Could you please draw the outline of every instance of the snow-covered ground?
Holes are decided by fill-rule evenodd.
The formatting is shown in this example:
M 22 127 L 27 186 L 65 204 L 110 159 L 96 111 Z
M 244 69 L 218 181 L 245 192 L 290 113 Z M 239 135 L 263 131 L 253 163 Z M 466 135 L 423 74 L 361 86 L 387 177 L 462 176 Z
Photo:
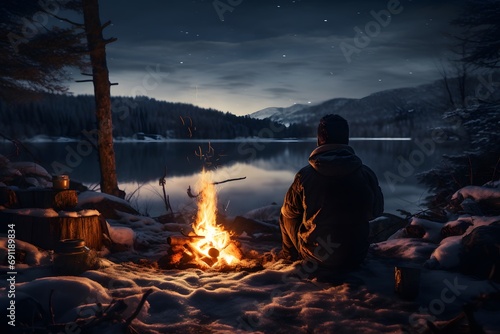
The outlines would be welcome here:
M 104 251 L 100 269 L 86 271 L 78 276 L 57 276 L 53 270 L 50 253 L 18 240 L 15 246 L 26 253 L 25 264 L 16 264 L 15 300 L 16 304 L 16 329 L 20 328 L 22 321 L 33 320 L 33 299 L 50 315 L 49 301 L 51 301 L 55 323 L 70 323 L 79 317 L 89 317 L 99 312 L 115 299 L 123 299 L 128 308 L 122 313 L 124 319 L 132 315 L 146 291 L 153 290 L 131 325 L 140 333 L 383 333 L 424 333 L 426 319 L 439 324 L 459 314 L 463 305 L 484 293 L 498 291 L 498 285 L 450 271 L 440 269 L 458 256 L 454 244 L 461 236 L 439 239 L 437 230 L 444 225 L 416 218 L 411 223 L 422 226 L 426 230 L 423 238 L 397 238 L 401 231 L 389 240 L 372 245 L 371 251 L 362 267 L 346 276 L 323 273 L 310 264 L 286 263 L 275 258 L 280 246 L 279 235 L 270 235 L 269 228 L 261 233 L 243 234 L 237 237 L 245 254 L 251 254 L 254 259 L 244 260 L 247 265 L 224 272 L 197 269 L 167 270 L 159 268 L 156 261 L 168 251 L 167 238 L 189 227 L 180 223 L 161 223 L 152 218 L 120 213 L 120 219 L 108 221 L 111 239 L 123 246 L 119 252 Z M 404 300 L 394 293 L 394 266 L 408 266 L 420 268 L 420 291 L 415 301 Z M 476 319 L 488 333 L 500 333 L 500 321 L 497 308 L 482 308 L 475 313 Z M 0 308 L 5 311 L 9 304 L 9 268 L 2 263 L 2 274 L 0 296 Z M 272 206 L 249 212 L 248 217 L 276 224 L 277 208 Z M 8 251 L 8 240 L 3 236 L 0 240 L 0 258 L 4 258 Z M 118 333 L 118 326 L 102 326 L 95 333 Z M 476 219 L 469 219 L 476 224 L 491 224 L 495 219 Z M 267 258 L 262 267 L 251 266 L 255 258 Z M 435 258 L 442 266 L 423 265 Z M 6 320 L 3 316 L 2 327 L 11 329 Z M 98 199 L 86 198 L 87 203 Z

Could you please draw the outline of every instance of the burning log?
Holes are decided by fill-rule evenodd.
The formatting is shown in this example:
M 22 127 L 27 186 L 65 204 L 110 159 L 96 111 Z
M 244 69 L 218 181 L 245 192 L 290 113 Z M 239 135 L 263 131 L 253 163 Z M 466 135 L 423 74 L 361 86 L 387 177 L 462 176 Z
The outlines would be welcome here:
M 178 245 L 182 245 L 181 246 L 195 242 L 202 238 L 204 238 L 204 236 L 187 236 L 181 235 L 183 236 L 171 236 L 167 238 L 167 243 L 172 246 Z
M 202 261 L 211 268 L 218 261 L 218 257 L 220 253 L 217 249 L 213 248 L 210 248 L 208 252 L 208 256 L 204 254 L 199 251 L 194 247 L 189 244 L 185 244 L 184 247 L 193 254 L 201 261 Z
M 233 242 L 232 242 L 228 244 L 228 246 L 223 250 L 226 252 L 232 255 L 235 259 L 239 261 L 243 258 L 243 254 L 240 248 L 236 246 L 237 245 Z

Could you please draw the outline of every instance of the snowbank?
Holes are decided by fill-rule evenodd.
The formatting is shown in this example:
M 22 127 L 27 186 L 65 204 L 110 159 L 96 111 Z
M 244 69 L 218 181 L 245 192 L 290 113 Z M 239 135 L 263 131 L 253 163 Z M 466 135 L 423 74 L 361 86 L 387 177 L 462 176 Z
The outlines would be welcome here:
M 132 324 L 140 333 L 278 333 L 383 333 L 422 332 L 425 319 L 446 320 L 453 318 L 461 311 L 464 303 L 472 300 L 480 294 L 497 291 L 488 281 L 440 269 L 453 267 L 456 263 L 458 245 L 463 236 L 454 236 L 438 241 L 438 223 L 416 219 L 411 222 L 420 225 L 425 229 L 424 238 L 394 238 L 373 245 L 366 260 L 360 268 L 348 274 L 324 273 L 320 276 L 313 264 L 286 263 L 272 255 L 280 250 L 280 237 L 263 241 L 254 236 L 236 238 L 245 251 L 254 250 L 269 260 L 259 268 L 221 272 L 200 269 L 170 270 L 159 269 L 156 260 L 165 254 L 168 247 L 166 241 L 169 236 L 178 234 L 183 224 L 162 224 L 152 218 L 119 212 L 119 218 L 108 220 L 111 238 L 118 243 L 129 245 L 128 249 L 108 255 L 107 265 L 97 270 L 90 270 L 77 277 L 50 277 L 40 261 L 32 260 L 28 269 L 20 270 L 17 279 L 18 298 L 32 297 L 47 309 L 50 291 L 54 289 L 53 302 L 56 321 L 73 321 L 78 314 L 94 315 L 98 302 L 105 307 L 114 299 L 122 299 L 127 303 L 126 315 L 131 315 L 148 289 L 154 290 Z M 409 264 L 421 268 L 420 293 L 414 301 L 404 301 L 394 294 L 394 266 Z M 500 332 L 500 321 L 490 311 L 479 309 L 474 315 L 487 332 Z M 483 217 L 463 216 L 448 224 L 460 224 L 459 220 L 468 220 L 475 226 L 491 223 L 498 217 Z M 263 221 L 276 215 L 275 207 L 253 212 Z M 436 269 L 427 268 L 422 265 L 430 258 L 435 259 Z M 0 307 L 6 306 L 5 287 L 1 287 Z M 32 280 L 35 275 L 48 277 Z
M 120 226 L 111 226 L 108 222 L 107 225 L 111 240 L 115 243 L 128 246 L 128 247 L 132 248 L 134 243 L 135 238 L 135 234 L 133 230 L 131 228 Z
M 44 252 L 40 250 L 35 246 L 27 242 L 21 240 L 15 239 L 16 252 L 23 252 L 25 255 L 24 259 L 24 263 L 29 266 L 37 266 L 42 264 L 46 264 L 50 263 L 50 257 L 47 252 Z M 4 237 L 0 237 L 0 261 L 4 261 L 8 253 L 8 239 Z
M 87 217 L 91 216 L 100 215 L 99 211 L 95 210 L 66 211 L 61 211 L 57 212 L 51 208 L 46 209 L 36 208 L 26 208 L 22 209 L 7 209 L 2 212 L 9 213 L 13 213 L 17 215 L 23 215 L 28 216 L 49 218 L 58 217 Z
M 97 203 L 106 199 L 111 201 L 120 203 L 124 205 L 129 206 L 129 202 L 126 201 L 115 196 L 99 192 L 90 191 L 86 191 L 81 193 L 78 195 L 78 201 L 79 205 L 83 205 L 91 203 Z

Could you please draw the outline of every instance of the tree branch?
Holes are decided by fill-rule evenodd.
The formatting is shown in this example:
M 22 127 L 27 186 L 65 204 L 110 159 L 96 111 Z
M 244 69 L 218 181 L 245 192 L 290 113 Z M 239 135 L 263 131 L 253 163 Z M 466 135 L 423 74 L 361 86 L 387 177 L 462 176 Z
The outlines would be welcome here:
M 58 16 L 58 15 L 52 13 L 42 9 L 40 10 L 47 14 L 57 19 L 65 22 L 78 27 L 80 28 L 84 28 L 84 24 L 75 22 L 66 18 Z
M 118 40 L 117 38 L 113 37 L 112 38 L 106 39 L 103 40 L 106 45 L 114 42 Z
M 143 306 L 146 301 L 147 297 L 153 292 L 153 289 L 148 289 L 144 294 L 136 309 L 132 315 L 125 321 L 126 325 L 129 326 L 133 320 L 134 319 L 136 318 Z
M 106 22 L 101 26 L 101 31 L 103 30 L 110 25 L 111 25 L 112 22 L 110 20 Z
M 229 179 L 222 181 L 218 182 L 214 182 L 211 184 L 215 185 L 222 184 L 228 182 L 240 180 L 246 179 L 246 177 L 242 177 L 240 178 L 235 178 Z

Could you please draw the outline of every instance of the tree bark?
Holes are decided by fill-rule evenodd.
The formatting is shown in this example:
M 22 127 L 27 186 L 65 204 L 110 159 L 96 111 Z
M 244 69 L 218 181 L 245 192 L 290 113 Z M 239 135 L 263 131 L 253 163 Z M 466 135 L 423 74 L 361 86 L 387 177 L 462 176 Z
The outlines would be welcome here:
M 85 28 L 92 67 L 93 82 L 96 105 L 96 112 L 98 136 L 98 143 L 97 141 L 101 178 L 100 186 L 102 192 L 124 198 L 125 193 L 118 188 L 115 156 L 113 144 L 113 133 L 110 91 L 109 73 L 106 60 L 106 40 L 104 40 L 102 32 L 103 28 L 100 20 L 99 11 L 99 4 L 98 0 L 83 0 L 83 7 Z

